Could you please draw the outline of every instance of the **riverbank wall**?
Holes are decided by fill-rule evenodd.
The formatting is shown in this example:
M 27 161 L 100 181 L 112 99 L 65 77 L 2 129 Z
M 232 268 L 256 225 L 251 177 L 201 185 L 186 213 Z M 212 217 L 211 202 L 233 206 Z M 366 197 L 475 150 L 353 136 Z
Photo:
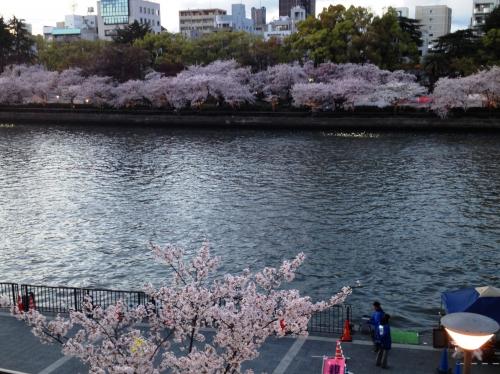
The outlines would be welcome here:
M 500 131 L 500 111 L 475 110 L 466 112 L 454 113 L 449 118 L 443 119 L 426 110 L 399 111 L 387 110 L 365 110 L 350 112 L 315 113 L 294 111 L 268 112 L 234 111 L 167 112 L 144 109 L 122 110 L 75 108 L 40 108 L 0 107 L 0 122 L 3 126 L 13 124 L 58 125 L 141 126 L 150 126 L 170 128 L 193 128 L 284 129 L 350 131 L 366 131 L 370 130 L 393 131 L 402 131 L 466 130 Z

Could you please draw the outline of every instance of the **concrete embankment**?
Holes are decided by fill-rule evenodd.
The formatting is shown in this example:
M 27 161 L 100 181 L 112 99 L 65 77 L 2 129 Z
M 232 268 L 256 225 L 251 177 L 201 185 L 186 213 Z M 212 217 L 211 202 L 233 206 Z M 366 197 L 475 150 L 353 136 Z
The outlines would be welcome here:
M 498 112 L 477 111 L 458 116 L 442 119 L 427 111 L 421 111 L 394 113 L 387 111 L 376 111 L 344 113 L 325 113 L 313 114 L 306 112 L 251 112 L 235 111 L 191 112 L 177 113 L 148 110 L 119 111 L 113 110 L 45 108 L 8 108 L 2 107 L 0 111 L 0 124 L 7 125 L 11 124 L 62 125 L 140 126 L 156 126 L 170 128 L 198 128 L 279 129 L 342 130 L 358 131 L 377 130 L 394 131 L 475 130 L 500 130 L 500 116 Z

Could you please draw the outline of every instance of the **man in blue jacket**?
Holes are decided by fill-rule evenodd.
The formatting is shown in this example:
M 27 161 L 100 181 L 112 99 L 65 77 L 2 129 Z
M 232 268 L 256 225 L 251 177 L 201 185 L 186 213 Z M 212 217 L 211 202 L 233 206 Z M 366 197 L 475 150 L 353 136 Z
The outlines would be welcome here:
M 376 362 L 376 366 L 380 366 L 383 368 L 387 368 L 388 353 L 391 348 L 392 344 L 391 333 L 389 323 L 390 315 L 385 313 L 381 320 L 378 330 L 379 330 L 380 344 L 380 348 L 378 352 Z
M 376 301 L 373 304 L 374 311 L 368 323 L 370 326 L 371 334 L 375 352 L 378 352 L 380 347 L 380 343 L 379 326 L 384 315 L 385 314 L 381 306 L 380 302 Z

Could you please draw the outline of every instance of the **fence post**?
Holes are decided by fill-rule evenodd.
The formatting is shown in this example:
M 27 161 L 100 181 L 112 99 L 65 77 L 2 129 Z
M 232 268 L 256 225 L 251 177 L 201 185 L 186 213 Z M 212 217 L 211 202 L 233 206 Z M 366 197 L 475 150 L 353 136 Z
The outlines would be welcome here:
M 77 290 L 78 289 L 74 288 L 73 287 L 74 295 L 75 311 L 80 311 L 78 303 L 78 299 Z
M 18 287 L 18 285 L 13 283 L 11 284 L 12 294 L 12 299 L 13 305 L 17 305 Z
M 23 302 L 24 311 L 27 312 L 29 311 L 29 297 L 28 286 L 26 285 L 24 285 L 24 294 L 25 296 Z

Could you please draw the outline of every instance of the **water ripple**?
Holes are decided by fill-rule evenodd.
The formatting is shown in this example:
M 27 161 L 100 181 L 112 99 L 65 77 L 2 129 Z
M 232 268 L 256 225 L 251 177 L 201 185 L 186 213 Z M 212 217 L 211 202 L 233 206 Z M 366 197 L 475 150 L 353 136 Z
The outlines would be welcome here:
M 372 299 L 379 298 L 401 326 L 428 327 L 435 324 L 441 291 L 451 288 L 489 284 L 500 286 L 500 152 L 499 135 L 278 132 L 240 131 L 190 131 L 151 129 L 18 126 L 0 129 L 0 273 L 3 281 L 140 289 L 145 282 L 160 283 L 170 275 L 167 270 L 151 261 L 148 246 L 149 241 L 178 243 L 188 247 L 191 254 L 204 239 L 208 239 L 222 260 L 221 271 L 238 271 L 248 266 L 254 269 L 276 263 L 303 250 L 309 257 L 293 285 L 315 298 L 324 298 L 344 285 L 361 280 L 365 287 L 357 290 L 350 300 L 358 314 L 368 313 Z

